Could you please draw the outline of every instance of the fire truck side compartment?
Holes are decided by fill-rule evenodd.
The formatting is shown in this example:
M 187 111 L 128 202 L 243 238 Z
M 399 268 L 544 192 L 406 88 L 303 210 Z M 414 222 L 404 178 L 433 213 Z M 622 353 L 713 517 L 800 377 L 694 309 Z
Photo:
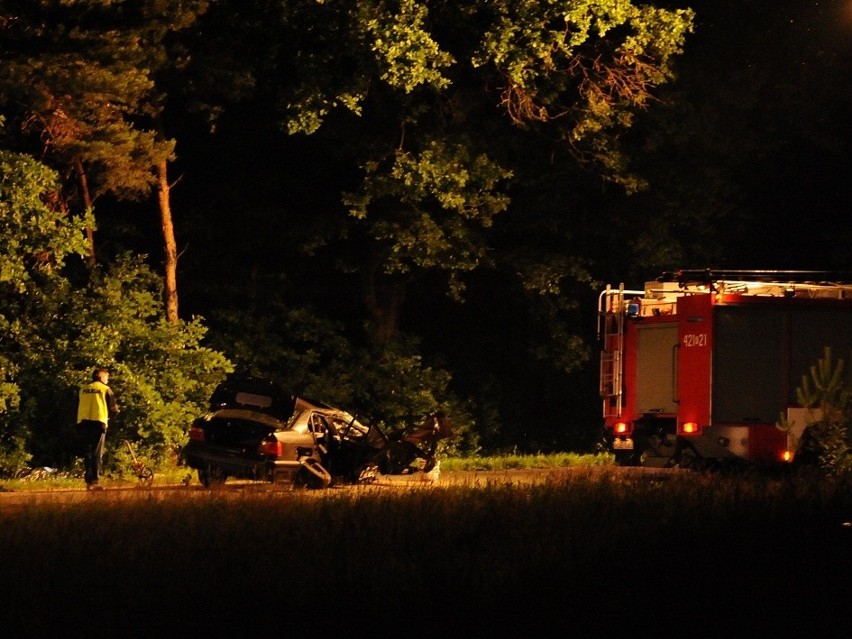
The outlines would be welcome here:
M 731 423 L 762 423 L 775 424 L 780 410 L 786 406 L 788 372 L 785 331 L 786 315 L 782 309 L 735 306 L 717 306 L 715 314 L 715 347 L 713 365 L 712 420 L 714 424 Z
M 852 335 L 849 310 L 841 308 L 815 308 L 718 306 L 715 315 L 716 345 L 713 370 L 713 423 L 774 423 L 778 421 L 780 410 L 796 404 L 795 391 L 810 368 L 822 355 L 825 347 L 831 347 L 836 357 L 848 358 Z

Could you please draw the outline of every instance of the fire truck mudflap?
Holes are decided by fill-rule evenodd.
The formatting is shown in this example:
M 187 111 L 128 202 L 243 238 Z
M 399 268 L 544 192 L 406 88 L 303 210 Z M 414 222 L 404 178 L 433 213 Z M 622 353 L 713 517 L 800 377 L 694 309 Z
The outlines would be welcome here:
M 600 390 L 603 406 L 605 441 L 621 465 L 701 467 L 709 465 L 778 462 L 789 457 L 795 442 L 776 426 L 782 415 L 796 409 L 795 388 L 826 347 L 847 355 L 852 349 L 852 279 L 848 275 L 798 271 L 702 271 L 667 273 L 638 291 L 608 286 L 598 297 L 598 335 L 601 343 Z

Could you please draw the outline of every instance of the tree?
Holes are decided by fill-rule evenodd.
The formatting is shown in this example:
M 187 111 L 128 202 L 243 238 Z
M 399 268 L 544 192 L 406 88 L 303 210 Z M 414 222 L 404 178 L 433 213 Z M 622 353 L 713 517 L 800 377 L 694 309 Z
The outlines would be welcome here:
M 139 198 L 148 193 L 153 185 L 152 167 L 161 155 L 170 155 L 173 145 L 158 145 L 153 132 L 136 130 L 132 119 L 140 104 L 153 87 L 149 72 L 140 62 L 139 36 L 104 2 L 90 1 L 72 4 L 51 2 L 31 3 L 18 7 L 14 15 L 7 18 L 6 36 L 11 44 L 4 52 L 2 83 L 5 87 L 6 107 L 17 114 L 21 131 L 38 141 L 40 156 L 67 177 L 75 176 L 76 189 L 71 181 L 64 186 L 71 209 L 90 210 L 100 196 L 110 193 L 121 198 Z M 94 268 L 96 259 L 93 228 L 88 227 L 89 263 Z
M 800 462 L 815 463 L 832 474 L 849 474 L 852 470 L 852 433 L 850 429 L 852 422 L 852 385 L 845 375 L 845 363 L 843 359 L 833 360 L 831 348 L 826 348 L 821 358 L 809 368 L 809 373 L 801 377 L 801 385 L 796 388 L 796 399 L 802 407 L 811 409 L 812 421 L 804 430 L 795 459 Z M 789 429 L 782 416 L 781 429 Z
M 370 165 L 361 192 L 345 197 L 352 217 L 366 224 L 365 233 L 358 238 L 366 249 L 360 264 L 366 308 L 372 321 L 372 335 L 378 342 L 388 342 L 396 336 L 401 308 L 408 282 L 431 270 L 439 270 L 449 274 L 451 292 L 460 297 L 463 287 L 456 274 L 474 269 L 490 260 L 480 232 L 491 226 L 493 217 L 506 209 L 508 197 L 498 191 L 499 183 L 512 175 L 482 154 L 472 158 L 465 145 L 457 144 L 449 147 L 442 142 L 434 142 L 418 153 L 398 151 L 387 161 L 393 165 L 389 170 L 379 165 Z
M 351 214 L 340 235 L 368 247 L 352 261 L 365 277 L 364 303 L 373 319 L 373 335 L 383 341 L 395 335 L 400 305 L 412 280 L 436 269 L 447 273 L 450 292 L 458 296 L 464 288 L 457 274 L 494 263 L 486 231 L 497 214 L 508 210 L 514 176 L 525 175 L 508 151 L 562 142 L 580 161 L 592 160 L 605 176 L 635 190 L 641 183 L 626 170 L 626 160 L 617 145 L 619 133 L 630 126 L 634 112 L 650 104 L 653 88 L 671 78 L 671 59 L 680 52 L 693 15 L 689 10 L 664 10 L 623 1 L 523 2 L 491 2 L 444 5 L 406 0 L 399 2 L 289 3 L 281 16 L 285 45 L 280 48 L 281 102 L 285 105 L 289 132 L 314 134 L 323 127 L 345 128 L 353 159 L 362 169 L 362 185 L 344 198 Z M 588 280 L 582 268 L 568 271 Z
M 141 199 L 156 190 L 164 249 L 165 311 L 170 322 L 178 322 L 177 259 L 178 254 L 172 215 L 168 163 L 174 159 L 175 140 L 166 137 L 160 118 L 167 94 L 157 81 L 163 73 L 182 64 L 181 51 L 169 51 L 171 35 L 189 27 L 206 10 L 207 1 L 175 2 L 146 1 L 133 7 L 117 5 L 109 0 L 79 0 L 73 3 L 45 0 L 39 3 L 7 3 L 1 24 L 8 44 L 2 53 L 3 65 L 0 74 L 0 101 L 16 112 L 22 130 L 35 136 L 42 146 L 41 155 L 64 175 L 76 174 L 78 207 L 90 211 L 98 198 L 108 193 L 120 199 Z M 89 263 L 95 265 L 94 231 L 89 226 Z
M 26 445 L 29 434 L 28 424 L 16 418 L 20 411 L 22 397 L 27 404 L 27 389 L 22 388 L 19 378 L 33 356 L 27 347 L 32 327 L 30 321 L 33 316 L 43 314 L 54 291 L 61 295 L 63 291 L 60 270 L 66 258 L 86 253 L 83 230 L 89 219 L 71 219 L 49 203 L 56 203 L 59 184 L 56 174 L 28 156 L 0 150 L 0 467 L 13 467 L 27 461 Z

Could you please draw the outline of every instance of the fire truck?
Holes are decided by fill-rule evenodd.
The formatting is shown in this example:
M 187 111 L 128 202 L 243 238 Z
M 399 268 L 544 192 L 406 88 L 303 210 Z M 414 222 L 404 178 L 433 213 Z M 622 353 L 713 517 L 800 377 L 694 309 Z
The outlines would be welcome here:
M 789 460 L 809 418 L 806 410 L 796 404 L 796 388 L 828 347 L 839 358 L 848 359 L 852 348 L 852 279 L 848 275 L 809 271 L 742 271 L 702 269 L 666 273 L 637 291 L 608 285 L 598 298 L 598 338 L 601 345 L 600 392 L 603 403 L 604 437 L 618 464 L 689 468 L 741 464 L 769 464 Z

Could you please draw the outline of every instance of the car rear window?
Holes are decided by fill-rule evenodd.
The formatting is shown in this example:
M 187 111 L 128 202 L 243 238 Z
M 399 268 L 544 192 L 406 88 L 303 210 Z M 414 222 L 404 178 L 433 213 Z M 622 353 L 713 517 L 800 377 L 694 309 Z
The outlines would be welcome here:
M 281 430 L 286 428 L 286 423 L 273 416 L 265 413 L 250 410 L 232 409 L 222 409 L 212 414 L 209 419 L 212 420 L 232 420 L 253 422 L 262 426 L 267 430 Z

